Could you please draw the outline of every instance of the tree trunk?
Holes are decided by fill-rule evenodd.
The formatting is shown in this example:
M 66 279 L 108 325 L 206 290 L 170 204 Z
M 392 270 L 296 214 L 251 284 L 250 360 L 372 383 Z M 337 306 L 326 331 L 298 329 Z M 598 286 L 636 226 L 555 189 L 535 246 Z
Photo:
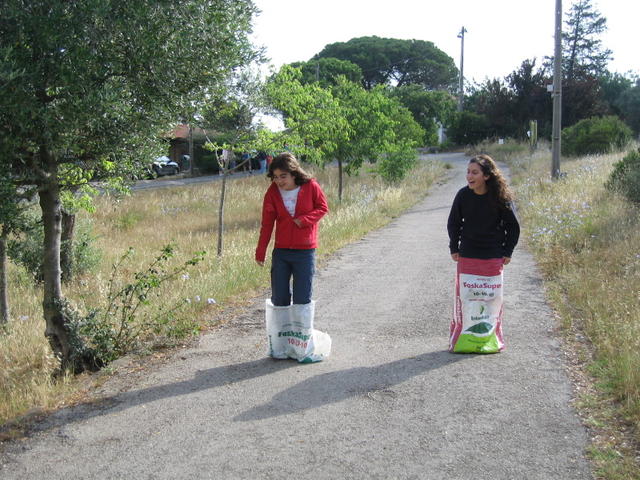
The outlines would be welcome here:
M 0 326 L 8 325 L 10 315 L 8 293 L 8 280 L 7 271 L 8 265 L 6 248 L 7 244 L 8 232 L 3 224 L 2 230 L 0 233 Z
M 67 282 L 71 280 L 74 266 L 73 263 L 74 256 L 73 247 L 73 241 L 75 230 L 75 214 L 68 213 L 62 210 L 61 241 L 61 249 L 60 256 L 62 281 Z
M 222 256 L 223 252 L 223 246 L 224 224 L 224 211 L 225 201 L 226 185 L 228 170 L 224 168 L 223 174 L 221 190 L 219 207 L 218 220 L 219 223 L 218 228 L 218 234 L 217 253 L 218 257 Z
M 38 192 L 44 230 L 43 287 L 43 312 L 46 325 L 45 334 L 54 353 L 60 361 L 62 370 L 70 369 L 75 373 L 79 373 L 85 370 L 96 370 L 99 366 L 91 356 L 90 352 L 85 352 L 79 338 L 72 339 L 62 291 L 60 257 L 62 218 L 59 184 L 57 182 L 57 167 L 51 158 L 47 163 L 50 176 L 45 183 L 41 184 Z
M 71 360 L 72 354 L 66 319 L 62 310 L 62 299 L 60 256 L 61 236 L 61 205 L 59 195 L 59 188 L 56 182 L 50 182 L 39 190 L 39 202 L 41 207 L 44 230 L 44 236 L 43 283 L 44 287 L 43 298 L 43 311 L 46 324 L 45 335 L 48 339 L 54 353 L 61 361 L 63 366 L 67 366 Z
M 342 161 L 338 158 L 339 176 L 338 197 L 340 203 L 342 202 L 343 184 L 343 166 Z

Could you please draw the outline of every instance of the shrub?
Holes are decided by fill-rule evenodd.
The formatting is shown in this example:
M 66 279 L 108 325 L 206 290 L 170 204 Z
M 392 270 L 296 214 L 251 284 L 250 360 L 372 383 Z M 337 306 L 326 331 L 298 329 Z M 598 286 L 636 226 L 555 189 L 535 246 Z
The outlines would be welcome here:
M 459 145 L 475 145 L 489 136 L 489 131 L 488 122 L 485 116 L 470 112 L 465 111 L 461 112 L 456 112 L 453 116 L 447 131 L 448 138 Z
M 630 128 L 616 116 L 607 116 L 603 117 L 594 117 L 582 120 L 570 127 L 563 129 L 562 134 L 562 153 L 571 156 L 576 156 L 609 152 L 613 149 L 619 150 L 625 147 L 630 141 L 632 137 L 632 132 Z
M 388 183 L 400 182 L 416 164 L 417 160 L 417 155 L 415 149 L 409 144 L 396 146 L 397 148 L 383 156 L 371 170 L 380 176 Z
M 204 173 L 218 173 L 220 169 L 218 162 L 216 158 L 216 155 L 212 153 L 213 154 L 203 155 L 199 158 L 198 164 L 199 170 Z
M 633 202 L 640 203 L 640 149 L 637 151 L 633 151 L 629 153 L 621 160 L 615 164 L 606 185 L 608 189 L 621 193 Z
M 36 283 L 41 283 L 43 279 L 43 258 L 44 230 L 41 222 L 34 218 L 31 223 L 26 229 L 23 235 L 8 242 L 8 256 L 17 264 L 22 266 L 32 277 Z M 76 233 L 73 238 L 71 250 L 71 268 L 65 282 L 77 276 L 90 272 L 100 263 L 101 253 L 95 245 L 95 237 L 92 233 L 90 224 L 79 224 Z M 61 249 L 70 248 L 64 241 L 61 245 Z
M 174 314 L 186 304 L 186 299 L 174 303 L 168 298 L 163 298 L 163 288 L 174 282 L 189 269 L 203 260 L 205 252 L 198 252 L 191 258 L 178 265 L 171 265 L 170 261 L 175 256 L 175 246 L 168 245 L 142 270 L 135 272 L 132 278 L 124 278 L 129 269 L 124 266 L 134 256 L 134 251 L 131 247 L 112 267 L 111 277 L 108 286 L 108 293 L 103 306 L 92 310 L 86 316 L 67 307 L 67 315 L 70 319 L 70 337 L 76 343 L 75 347 L 84 362 L 100 367 L 132 351 L 153 337 L 183 338 L 195 333 L 198 328 L 197 323 L 188 317 L 182 319 Z

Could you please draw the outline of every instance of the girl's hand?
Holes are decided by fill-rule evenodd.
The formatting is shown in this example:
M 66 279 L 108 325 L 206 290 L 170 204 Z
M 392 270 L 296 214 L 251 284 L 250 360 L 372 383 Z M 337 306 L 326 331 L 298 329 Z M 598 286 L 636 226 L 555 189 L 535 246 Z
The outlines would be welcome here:
M 510 263 L 511 259 L 510 257 L 503 257 L 503 263 L 504 265 L 508 265 Z
M 454 262 L 458 262 L 459 258 L 459 253 L 453 253 L 452 255 L 451 253 L 451 258 L 452 258 Z
M 259 266 L 263 267 L 265 262 L 263 261 L 257 261 L 256 259 L 256 261 Z
M 300 228 L 302 227 L 302 223 L 299 219 L 295 218 L 294 217 L 293 222 Z

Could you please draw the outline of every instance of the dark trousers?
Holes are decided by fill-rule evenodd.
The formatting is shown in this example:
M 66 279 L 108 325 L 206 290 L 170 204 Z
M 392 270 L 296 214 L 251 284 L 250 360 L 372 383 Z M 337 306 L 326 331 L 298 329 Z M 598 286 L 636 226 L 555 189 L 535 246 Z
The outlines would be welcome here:
M 312 290 L 312 282 L 315 269 L 315 249 L 283 249 L 277 248 L 273 250 L 272 258 L 271 277 L 272 295 L 271 300 L 274 306 L 286 306 L 291 304 L 291 299 L 292 295 L 290 285 L 292 282 L 293 300 L 293 304 L 306 304 L 311 302 Z

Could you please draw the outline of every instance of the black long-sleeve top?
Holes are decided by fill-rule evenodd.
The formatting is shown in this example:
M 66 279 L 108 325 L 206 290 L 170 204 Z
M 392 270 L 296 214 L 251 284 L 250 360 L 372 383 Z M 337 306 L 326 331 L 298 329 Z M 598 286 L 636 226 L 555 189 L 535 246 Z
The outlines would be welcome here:
M 459 253 L 462 257 L 483 259 L 494 258 L 511 257 L 519 238 L 520 230 L 519 224 L 511 204 L 500 209 L 492 204 L 489 194 L 478 195 L 465 185 L 455 196 L 448 220 L 447 227 L 450 241 L 449 246 L 451 253 Z

